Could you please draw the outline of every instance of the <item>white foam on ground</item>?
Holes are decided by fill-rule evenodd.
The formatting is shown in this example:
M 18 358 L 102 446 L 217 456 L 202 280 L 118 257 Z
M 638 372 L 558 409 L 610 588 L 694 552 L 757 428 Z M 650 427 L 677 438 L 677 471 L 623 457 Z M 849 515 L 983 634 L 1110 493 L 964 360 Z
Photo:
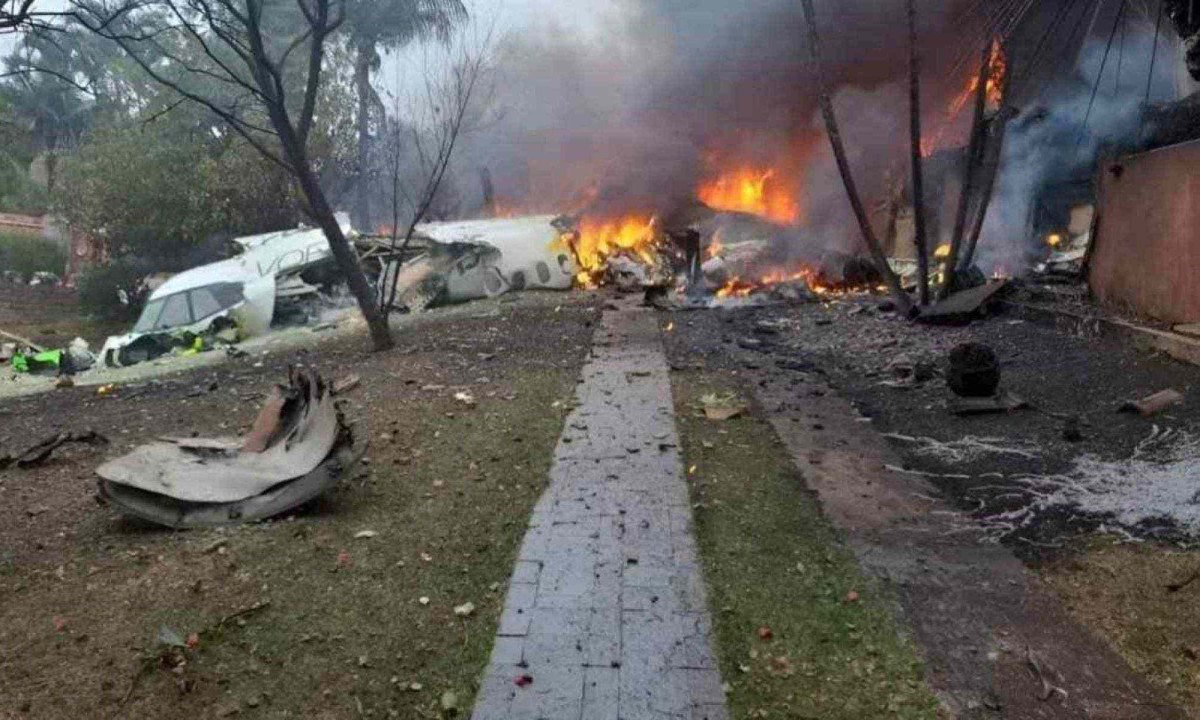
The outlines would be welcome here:
M 1029 508 L 989 519 L 1014 521 L 1015 525 L 1025 525 L 1045 510 L 1061 508 L 1112 517 L 1119 525 L 1132 528 L 1143 522 L 1166 518 L 1174 521 L 1183 532 L 1200 535 L 1200 438 L 1183 431 L 1155 429 L 1140 443 L 1129 458 L 1113 461 L 1090 455 L 1079 456 L 1068 471 L 1057 475 L 1020 477 L 1015 479 L 1033 493 L 1034 501 Z

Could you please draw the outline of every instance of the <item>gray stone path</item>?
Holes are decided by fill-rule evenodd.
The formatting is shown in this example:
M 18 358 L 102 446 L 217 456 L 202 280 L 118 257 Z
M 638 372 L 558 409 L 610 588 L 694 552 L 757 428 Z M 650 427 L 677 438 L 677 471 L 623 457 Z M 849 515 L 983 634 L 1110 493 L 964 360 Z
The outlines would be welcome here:
M 668 371 L 655 318 L 648 311 L 606 311 L 577 393 L 579 405 L 569 417 L 557 448 L 550 485 L 536 506 L 512 577 L 493 653 L 473 714 L 473 720 L 726 720 L 724 697 L 711 646 L 711 628 L 691 525 L 691 512 L 678 447 Z M 524 676 L 533 680 L 521 687 L 516 680 Z

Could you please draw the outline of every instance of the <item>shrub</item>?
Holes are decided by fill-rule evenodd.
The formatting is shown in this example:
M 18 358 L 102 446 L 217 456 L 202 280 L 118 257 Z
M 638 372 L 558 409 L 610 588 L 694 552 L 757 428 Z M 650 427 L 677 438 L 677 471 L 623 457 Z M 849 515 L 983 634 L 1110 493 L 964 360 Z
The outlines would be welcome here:
M 22 274 L 27 280 L 34 272 L 50 272 L 60 276 L 65 272 L 67 260 L 67 251 L 58 244 L 38 237 L 10 234 L 0 234 L 0 270 L 14 270 Z
M 90 268 L 83 272 L 78 281 L 78 294 L 81 307 L 86 315 L 112 321 L 132 321 L 139 315 L 144 301 L 144 294 L 140 290 L 147 273 L 140 263 L 129 260 L 117 260 L 107 265 Z M 128 302 L 121 302 L 122 290 Z

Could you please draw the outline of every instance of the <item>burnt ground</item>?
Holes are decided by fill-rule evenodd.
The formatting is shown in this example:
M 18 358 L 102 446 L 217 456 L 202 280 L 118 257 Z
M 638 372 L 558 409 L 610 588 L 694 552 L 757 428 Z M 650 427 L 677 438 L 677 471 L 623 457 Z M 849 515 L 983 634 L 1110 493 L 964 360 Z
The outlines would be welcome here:
M 927 474 L 946 499 L 981 518 L 1025 505 L 1022 488 L 996 476 L 1044 475 L 1063 471 L 1084 453 L 1111 460 L 1127 458 L 1154 428 L 1200 428 L 1200 403 L 1195 392 L 1200 370 L 1165 356 L 1148 354 L 1112 339 L 1071 337 L 1043 325 L 998 315 L 963 328 L 914 325 L 877 309 L 878 297 L 849 297 L 822 304 L 676 315 L 672 339 L 673 361 L 680 366 L 697 363 L 734 371 L 816 372 L 859 410 L 880 433 L 952 441 L 968 436 L 1002 439 L 1005 447 L 1032 450 L 1028 455 L 989 452 L 950 461 L 916 452 L 912 443 L 892 441 L 906 468 Z M 952 396 L 942 376 L 947 355 L 953 346 L 970 340 L 992 346 L 1002 363 L 1002 387 L 1030 403 L 1034 408 L 1009 414 L 957 417 L 945 409 Z M 1061 544 L 1062 538 L 1097 530 L 1107 519 L 1073 512 L 1047 512 L 1002 538 L 1025 558 L 1034 562 Z M 1141 398 L 1168 387 L 1179 390 L 1188 400 L 1153 418 L 1116 412 L 1125 401 Z M 890 366 L 897 360 L 931 362 L 939 375 L 928 382 L 888 385 L 897 378 Z M 1134 531 L 1139 538 L 1188 541 L 1169 520 L 1147 523 Z M 1083 440 L 1072 442 L 1064 438 L 1065 415 L 1080 418 Z
M 958 717 L 1089 718 L 1179 717 L 1173 701 L 1190 717 L 1200 716 L 1200 640 L 1190 619 L 1200 608 L 1200 594 L 1193 585 L 1173 594 L 1165 585 L 1187 578 L 1200 563 L 1182 529 L 1162 520 L 1120 529 L 1106 516 L 1090 516 L 1070 507 L 1036 508 L 1021 476 L 1062 471 L 1085 453 L 1113 460 L 1128 458 L 1154 428 L 1194 428 L 1193 367 L 1106 341 L 1064 336 L 1054 330 L 1000 316 L 961 329 L 916 326 L 876 310 L 876 298 L 839 298 L 823 304 L 727 312 L 674 314 L 668 338 L 673 366 L 680 374 L 717 372 L 737 378 L 788 448 L 806 486 L 818 494 L 826 515 L 843 531 L 864 567 L 890 587 L 925 656 L 929 682 Z M 959 418 L 944 407 L 951 396 L 942 378 L 894 387 L 893 360 L 929 360 L 938 369 L 950 348 L 969 339 L 993 346 L 1004 363 L 1004 387 L 1038 406 L 1008 415 Z M 883 437 L 890 434 L 952 442 L 971 437 L 1021 451 L 942 460 L 916 451 L 917 443 Z M 1116 414 L 1121 403 L 1168 387 L 1182 391 L 1188 402 L 1152 419 Z M 1085 439 L 1072 443 L 1063 438 L 1064 415 L 1079 415 Z M 1035 508 L 1017 525 L 996 522 L 997 513 Z

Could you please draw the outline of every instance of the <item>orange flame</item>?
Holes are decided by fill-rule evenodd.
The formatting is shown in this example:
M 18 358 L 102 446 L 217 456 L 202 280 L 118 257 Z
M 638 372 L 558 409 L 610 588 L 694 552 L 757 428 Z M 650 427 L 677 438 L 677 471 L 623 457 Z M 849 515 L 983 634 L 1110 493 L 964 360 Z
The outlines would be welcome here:
M 576 279 L 582 286 L 594 286 L 604 272 L 609 258 L 621 252 L 627 253 L 650 265 L 658 263 L 657 249 L 661 236 L 656 218 L 632 215 L 620 218 L 599 220 L 587 217 L 580 223 L 578 231 L 565 238 L 573 250 L 580 269 Z
M 756 292 L 768 289 L 774 286 L 794 282 L 804 282 L 817 296 L 826 294 L 831 291 L 819 281 L 817 272 L 809 268 L 805 268 L 798 271 L 777 270 L 769 272 L 756 280 L 745 280 L 739 277 L 732 278 L 721 288 L 716 292 L 716 298 L 736 298 L 747 297 Z
M 932 137 L 923 138 L 921 144 L 921 153 L 923 157 L 931 157 L 941 145 L 948 128 L 957 118 L 975 95 L 979 85 L 979 77 L 973 73 L 963 90 L 951 100 L 947 108 L 945 120 Z M 991 44 L 988 74 L 986 82 L 986 102 L 989 107 L 996 109 L 1002 105 L 1004 83 L 1008 68 L 1007 60 L 1000 39 L 996 37 Z
M 767 218 L 778 223 L 797 224 L 802 218 L 800 203 L 777 178 L 777 170 L 749 167 L 743 167 L 731 171 L 723 172 L 714 179 L 702 184 L 697 191 L 698 198 L 714 210 L 744 212 Z

